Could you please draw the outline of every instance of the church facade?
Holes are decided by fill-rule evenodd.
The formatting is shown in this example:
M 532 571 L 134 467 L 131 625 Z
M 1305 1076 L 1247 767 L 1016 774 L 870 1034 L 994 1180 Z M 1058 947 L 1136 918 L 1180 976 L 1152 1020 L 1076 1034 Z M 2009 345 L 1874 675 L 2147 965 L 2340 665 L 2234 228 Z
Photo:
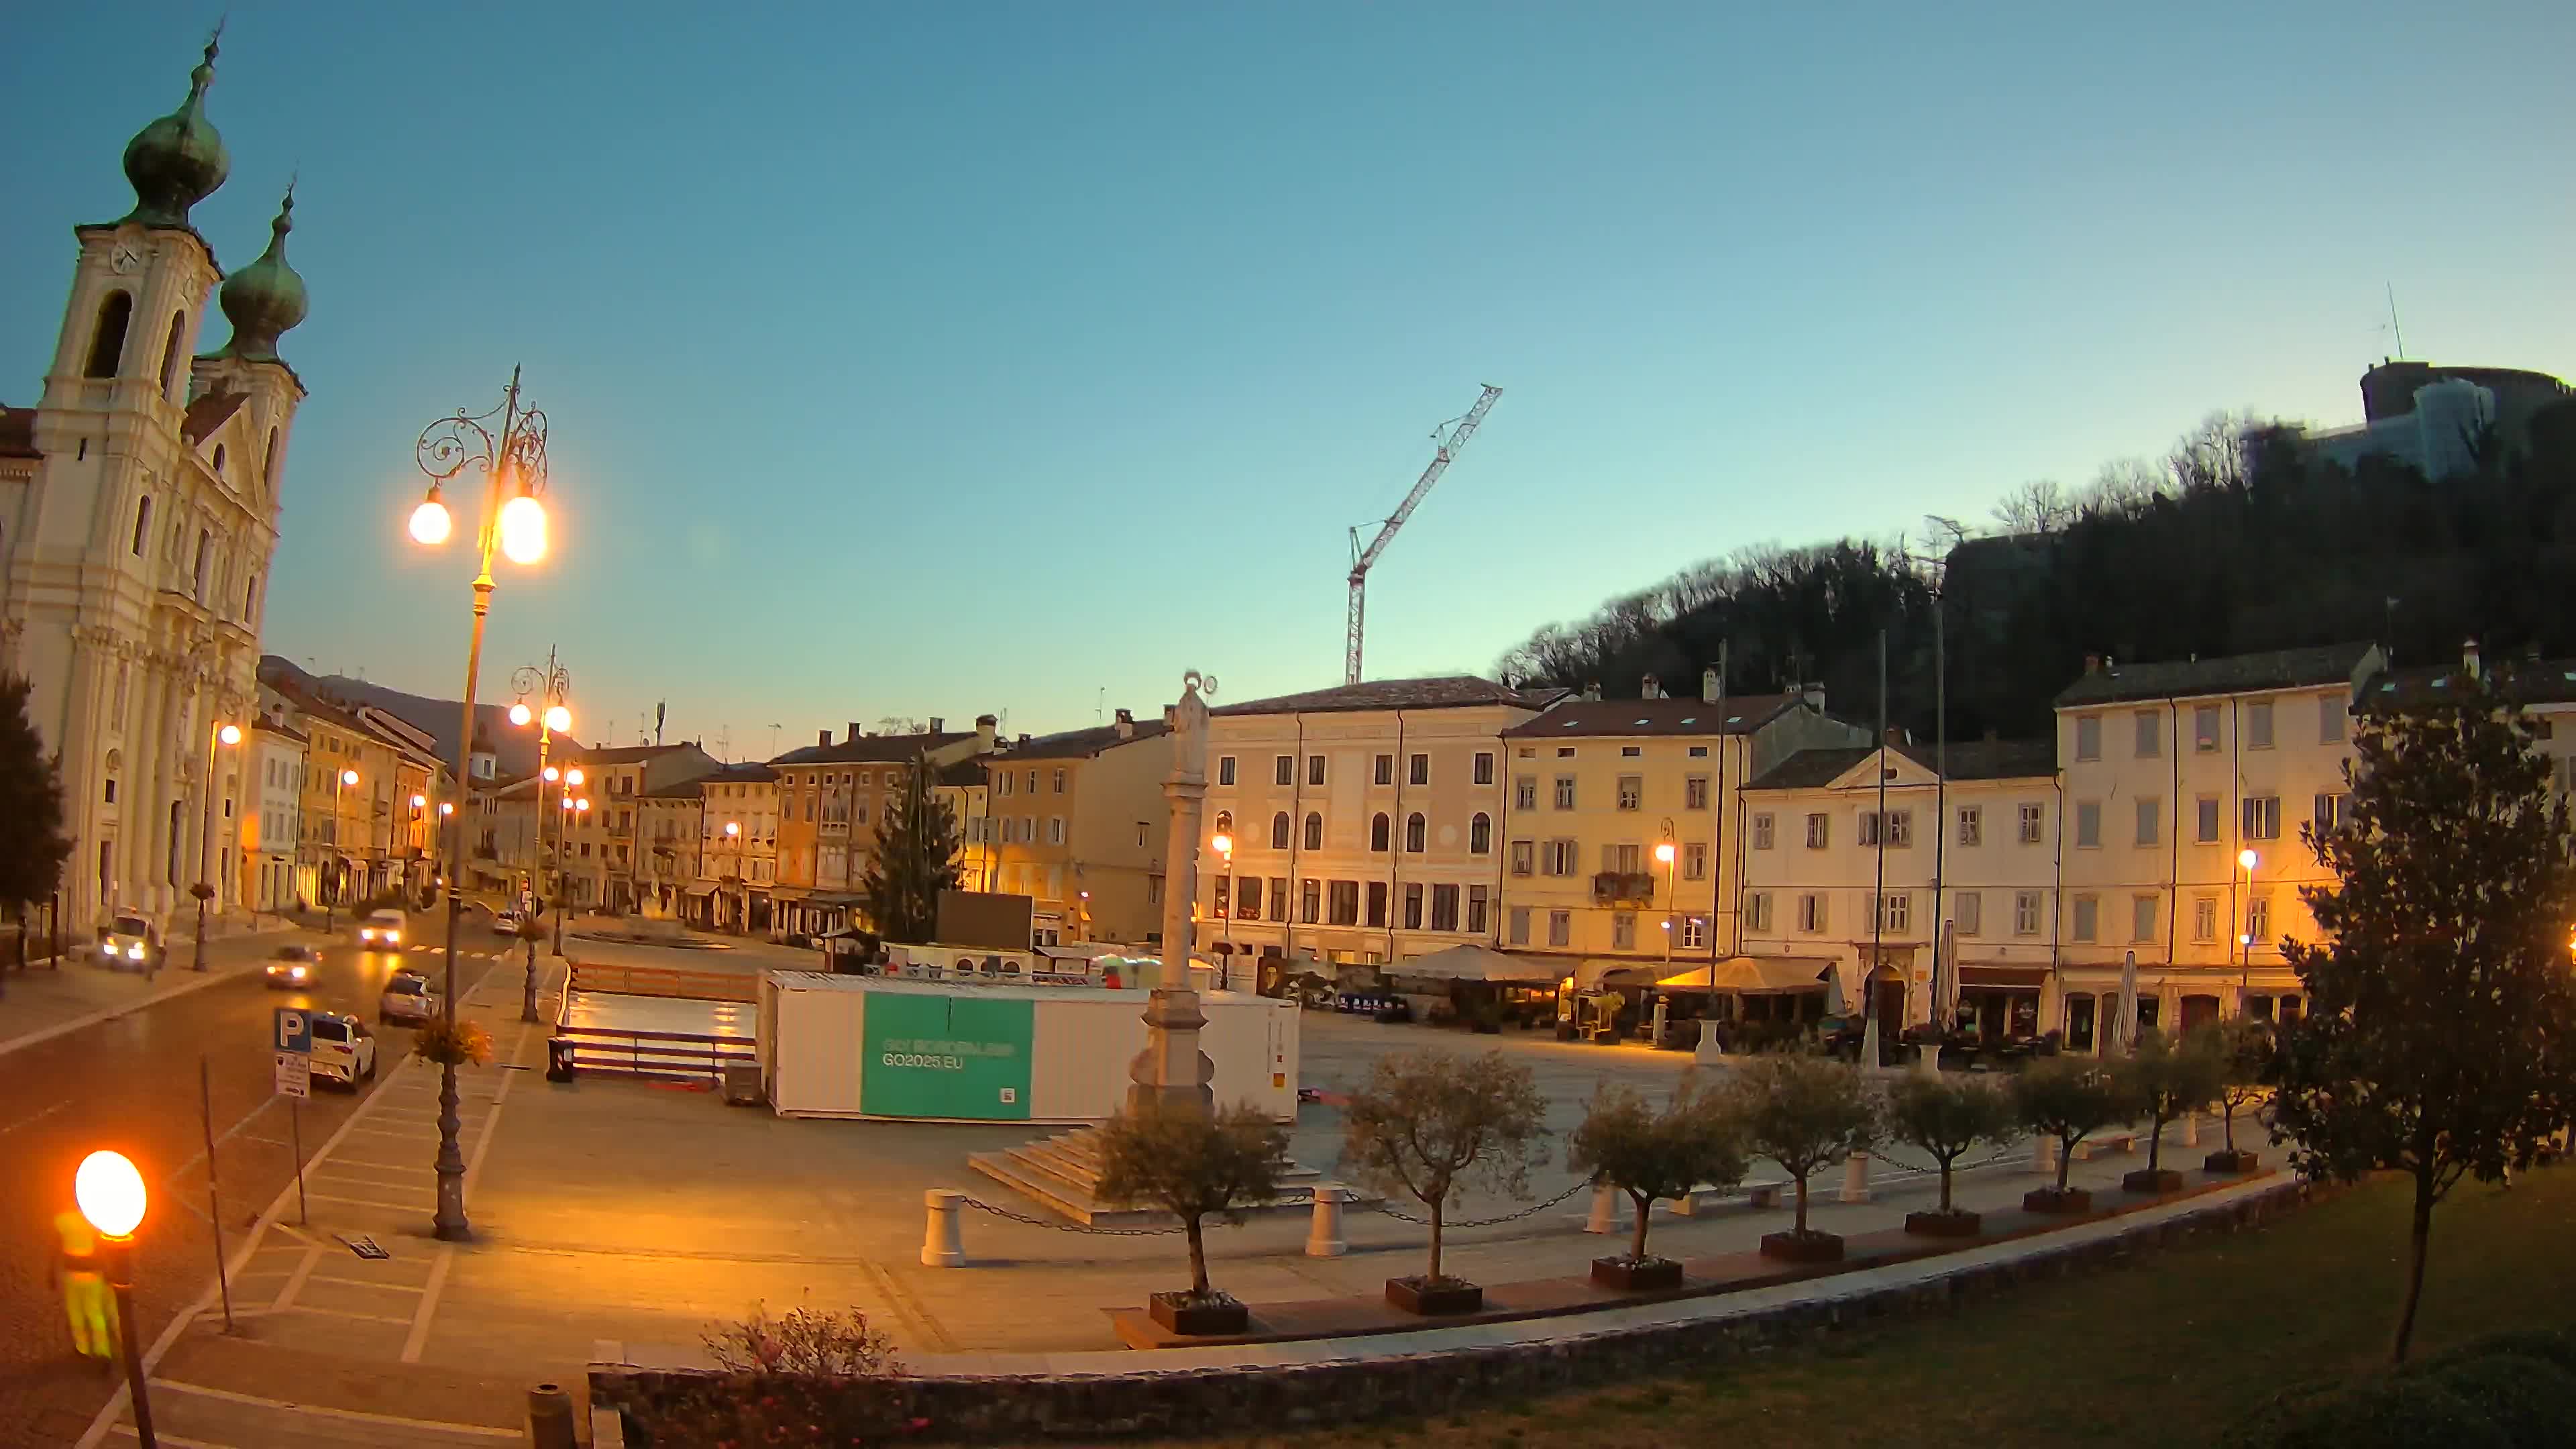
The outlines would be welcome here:
M 119 221 L 75 226 L 76 258 L 58 343 L 36 407 L 0 410 L 0 667 L 31 680 L 34 723 L 58 757 L 72 851 L 61 876 L 61 920 L 75 932 L 116 912 L 139 912 L 165 925 L 194 912 L 193 886 L 211 885 L 217 907 L 238 900 L 242 803 L 257 762 L 253 732 L 263 596 L 278 537 L 279 499 L 293 422 L 306 390 L 276 345 L 306 314 L 305 286 L 284 259 L 293 201 L 290 187 L 261 258 L 227 277 L 188 212 L 225 181 L 230 161 L 204 110 L 218 48 L 209 42 L 182 107 L 139 131 L 122 156 L 137 204 Z M 230 340 L 201 354 L 211 297 L 223 311 Z

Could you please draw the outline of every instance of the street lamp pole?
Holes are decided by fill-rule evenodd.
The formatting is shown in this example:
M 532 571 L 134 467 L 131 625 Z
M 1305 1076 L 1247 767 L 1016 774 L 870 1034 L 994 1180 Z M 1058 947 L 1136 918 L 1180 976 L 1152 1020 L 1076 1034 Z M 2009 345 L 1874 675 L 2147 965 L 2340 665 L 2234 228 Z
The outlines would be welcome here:
M 1672 957 L 1674 929 L 1674 907 L 1676 900 L 1677 849 L 1672 839 L 1674 832 L 1672 819 L 1666 818 L 1662 823 L 1662 837 L 1654 847 L 1654 858 L 1667 870 L 1666 910 L 1663 921 L 1665 966 L 1669 968 Z
M 205 797 L 203 804 L 199 879 L 192 891 L 197 900 L 196 939 L 192 970 L 202 973 L 208 969 L 206 946 L 208 908 L 215 893 L 210 862 L 214 827 L 214 797 L 218 746 L 237 746 L 242 736 L 238 726 L 226 723 L 211 728 L 206 768 Z
M 732 867 L 731 881 L 740 889 L 740 898 L 737 903 L 736 933 L 740 933 L 747 923 L 747 888 L 740 888 L 744 878 L 740 845 L 741 831 L 740 822 L 728 820 L 725 826 L 725 834 Z
M 460 773 L 471 775 L 478 680 L 485 625 L 493 589 L 492 556 L 496 546 L 515 563 L 533 565 L 546 553 L 546 514 L 539 498 L 547 483 L 547 425 L 544 413 L 520 404 L 520 371 L 515 365 L 501 405 L 477 416 L 460 411 L 425 428 L 416 446 L 416 464 L 431 481 L 425 499 L 411 514 L 409 533 L 421 545 L 442 545 L 452 529 L 450 515 L 440 496 L 444 485 L 470 468 L 480 468 L 487 482 L 484 510 L 477 531 L 478 568 L 472 583 L 472 611 L 457 760 Z M 458 1241 L 472 1237 L 465 1206 L 455 1063 L 450 1052 L 442 1065 L 433 1234 L 441 1240 Z M 461 926 L 461 881 L 449 882 L 442 1021 L 453 1039 L 456 1007 L 456 948 Z M 451 862 L 463 859 L 462 819 L 457 818 L 448 848 Z M 498 436 L 485 424 L 498 418 Z
M 2241 948 L 2239 1014 L 2246 1014 L 2246 999 L 2250 989 L 2250 959 L 2252 940 L 2252 902 L 2251 885 L 2254 871 L 2259 861 L 2256 851 L 2249 847 L 2240 852 L 2238 863 L 2245 873 L 2243 918 L 2238 940 Z
M 1226 905 L 1219 915 L 1216 927 L 1220 946 L 1230 947 L 1230 921 L 1236 908 L 1234 904 L 1237 886 L 1232 873 L 1232 852 L 1235 844 L 1229 833 L 1220 832 L 1212 837 L 1211 846 L 1221 856 Z M 1228 949 L 1220 952 L 1219 967 L 1221 974 L 1230 963 L 1232 952 Z M 1221 977 L 1219 984 L 1222 989 L 1232 989 Z
M 358 778 L 354 769 L 343 769 L 333 777 L 333 830 L 328 844 L 333 856 L 340 850 L 340 832 L 343 816 L 341 797 L 343 785 L 356 785 Z M 325 936 L 331 935 L 333 928 L 332 913 L 336 895 L 336 891 L 319 889 L 329 883 L 329 876 L 317 879 L 317 893 L 324 895 L 326 909 Z

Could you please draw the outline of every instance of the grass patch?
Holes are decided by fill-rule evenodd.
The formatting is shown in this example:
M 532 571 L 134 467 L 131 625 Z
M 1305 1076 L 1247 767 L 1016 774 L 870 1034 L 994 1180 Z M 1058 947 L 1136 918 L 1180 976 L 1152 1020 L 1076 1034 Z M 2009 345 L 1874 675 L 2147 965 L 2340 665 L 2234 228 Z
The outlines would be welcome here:
M 1820 1443 L 1903 1443 L 1914 1449 L 2039 1449 L 2071 1442 L 2150 1449 L 2203 1449 L 2270 1397 L 2297 1386 L 2367 1374 L 2382 1364 L 2401 1288 L 2409 1187 L 2393 1180 L 2365 1185 L 2248 1233 L 2212 1238 L 2089 1276 L 2030 1284 L 1946 1318 L 1907 1323 L 1806 1349 L 1511 1405 L 1436 1426 L 1376 1424 L 1265 1440 L 1295 1449 L 1352 1449 L 1385 1443 L 1391 1429 L 1441 1449 L 1507 1442 L 1533 1449 L 1636 1443 L 1640 1415 L 1695 1421 L 1721 1410 L 1728 1449 L 1801 1449 Z M 2437 1213 L 2416 1357 L 2504 1329 L 2568 1324 L 2566 1285 L 2576 1278 L 2576 1169 L 2562 1166 L 2521 1177 L 2510 1191 L 2464 1183 Z M 1201 1447 L 1245 1440 L 1184 1440 Z

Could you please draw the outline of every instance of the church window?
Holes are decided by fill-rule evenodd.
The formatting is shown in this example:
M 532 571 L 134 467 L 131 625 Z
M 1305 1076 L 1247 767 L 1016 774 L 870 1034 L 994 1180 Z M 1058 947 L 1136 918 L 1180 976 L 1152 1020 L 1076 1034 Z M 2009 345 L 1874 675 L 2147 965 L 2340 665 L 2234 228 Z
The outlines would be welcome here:
M 258 595 L 258 577 L 255 572 L 250 577 L 245 589 L 242 618 L 245 623 L 255 623 L 256 608 Z
M 212 457 L 212 470 L 220 480 L 223 475 L 226 459 L 226 450 L 224 444 L 218 443 L 214 450 Z
M 263 462 L 261 468 L 260 485 L 265 490 L 274 490 L 278 448 L 278 430 L 273 427 L 268 431 Z
M 201 530 L 196 550 L 193 574 L 194 587 L 193 596 L 201 602 L 205 599 L 208 581 L 212 539 L 210 531 Z
M 143 556 L 149 532 L 152 508 L 152 498 L 148 494 L 139 500 L 132 539 L 131 552 L 138 557 Z
M 132 296 L 122 289 L 110 293 L 102 303 L 85 374 L 88 378 L 113 378 L 121 361 L 132 310 Z
M 181 346 L 186 324 L 185 312 L 175 312 L 172 318 L 161 366 L 161 379 L 165 396 L 174 403 L 182 402 Z

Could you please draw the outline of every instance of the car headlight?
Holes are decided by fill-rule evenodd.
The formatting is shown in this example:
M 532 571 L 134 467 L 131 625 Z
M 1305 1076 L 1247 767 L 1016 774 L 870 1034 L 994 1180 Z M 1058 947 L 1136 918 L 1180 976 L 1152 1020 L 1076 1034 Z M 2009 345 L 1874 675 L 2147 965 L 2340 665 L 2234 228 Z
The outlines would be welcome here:
M 390 944 L 399 944 L 401 940 L 401 936 L 399 932 L 388 932 L 385 939 Z
M 307 974 L 306 968 L 302 966 L 297 966 L 292 968 L 290 974 L 296 979 L 303 979 Z
M 361 934 L 362 941 L 372 941 L 374 937 L 371 929 L 362 929 Z
M 102 953 L 112 958 L 117 954 L 117 949 L 113 943 L 106 943 L 101 946 Z
M 144 947 L 138 943 L 128 949 L 128 958 L 139 961 L 144 959 L 145 953 Z

